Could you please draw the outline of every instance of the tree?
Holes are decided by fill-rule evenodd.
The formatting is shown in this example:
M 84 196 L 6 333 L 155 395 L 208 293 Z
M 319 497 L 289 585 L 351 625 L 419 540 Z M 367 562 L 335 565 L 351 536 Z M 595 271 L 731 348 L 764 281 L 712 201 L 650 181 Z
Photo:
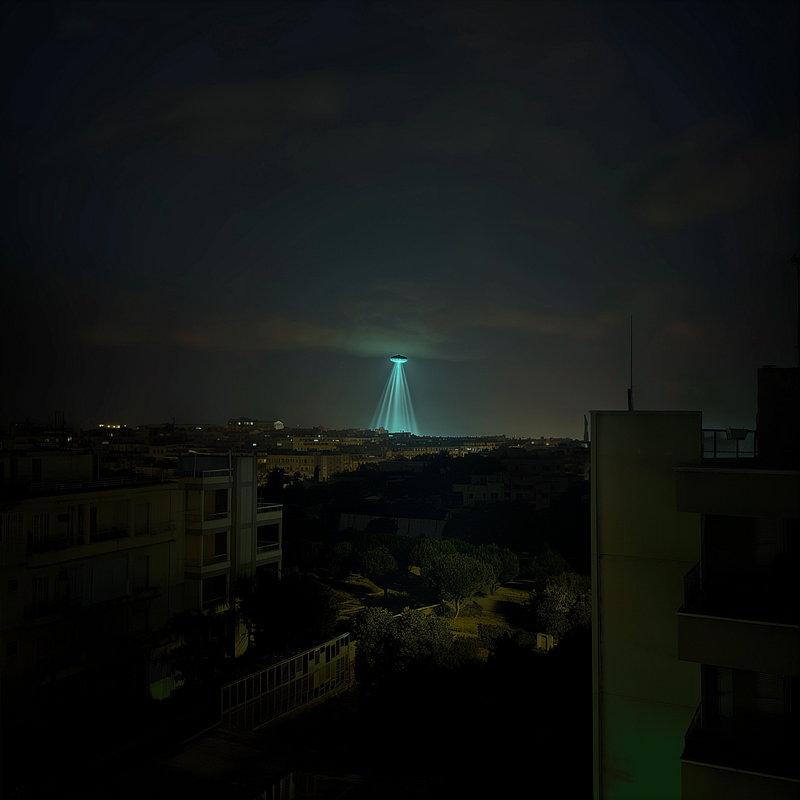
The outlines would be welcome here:
M 559 640 L 567 633 L 576 628 L 587 626 L 591 623 L 592 603 L 590 578 L 574 572 L 565 572 L 559 575 L 548 578 L 545 587 L 538 601 L 537 615 L 546 632 Z
M 397 563 L 387 547 L 383 546 L 377 546 L 369 549 L 364 552 L 362 556 L 362 565 L 364 573 L 371 580 L 376 580 L 397 571 Z
M 429 576 L 437 559 L 445 555 L 457 554 L 457 550 L 454 541 L 449 539 L 439 540 L 426 538 L 419 541 L 413 548 L 411 555 L 411 559 L 413 564 L 419 567 L 421 575 L 425 577 Z
M 430 574 L 430 578 L 438 590 L 442 599 L 455 605 L 455 617 L 459 614 L 463 602 L 479 591 L 487 589 L 493 585 L 496 579 L 495 573 L 491 566 L 479 560 L 463 554 L 453 554 L 440 557 L 434 563 Z
M 187 687 L 196 686 L 214 681 L 224 668 L 225 656 L 224 650 L 217 640 L 212 638 L 212 628 L 223 619 L 220 615 L 203 613 L 202 611 L 188 609 L 173 615 L 169 623 L 170 631 L 181 640 L 181 644 L 170 651 L 165 660 L 173 669 L 177 678 L 183 681 Z
M 267 573 L 256 580 L 241 582 L 237 588 L 237 611 L 257 649 L 269 653 L 288 650 L 332 637 L 338 615 L 338 603 L 335 599 L 333 590 L 311 577 L 295 571 L 286 573 L 281 579 L 271 573 Z
M 495 582 L 491 588 L 492 592 L 496 591 L 500 584 L 512 581 L 520 572 L 519 561 L 515 553 L 507 548 L 501 548 L 495 543 L 476 546 L 473 550 L 472 555 L 492 567 L 495 573 Z
M 543 552 L 531 559 L 530 568 L 530 573 L 534 582 L 534 586 L 537 592 L 542 591 L 546 584 L 547 579 L 570 571 L 570 565 L 561 555 L 550 548 L 550 546 L 545 544 Z
M 455 666 L 468 656 L 468 649 L 456 645 L 454 638 L 445 620 L 425 613 L 406 609 L 401 615 L 393 616 L 384 609 L 366 608 L 356 616 L 353 625 L 353 637 L 356 642 L 356 677 L 364 688 L 394 683 L 404 671 Z
M 352 571 L 353 561 L 353 548 L 351 543 L 346 541 L 341 541 L 333 545 L 330 550 L 329 557 L 329 567 L 333 578 L 337 580 L 346 580 Z

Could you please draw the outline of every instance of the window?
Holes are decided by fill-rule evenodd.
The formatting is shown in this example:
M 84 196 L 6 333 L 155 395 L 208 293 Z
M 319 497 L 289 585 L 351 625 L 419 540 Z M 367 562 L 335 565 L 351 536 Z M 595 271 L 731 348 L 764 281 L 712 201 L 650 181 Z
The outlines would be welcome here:
M 149 527 L 149 502 L 135 505 L 135 534 L 139 535 L 148 533 Z
M 32 640 L 32 653 L 34 662 L 40 664 L 46 661 L 49 656 L 49 641 L 47 637 L 40 637 Z
M 227 600 L 227 575 L 221 575 L 214 577 L 202 580 L 203 606 L 205 607 L 222 604 Z
M 0 516 L 0 525 L 2 528 L 2 542 L 17 542 L 23 540 L 23 512 L 16 512 L 14 513 L 5 513 Z
M 42 608 L 47 604 L 49 596 L 49 577 L 45 576 L 32 578 L 32 602 L 34 607 L 38 608 Z
M 133 592 L 143 591 L 149 587 L 149 556 L 139 556 L 133 558 L 132 573 L 132 588 Z
M 49 531 L 49 514 L 43 514 L 41 515 L 33 515 L 32 522 L 33 542 L 38 542 L 47 539 Z
M 214 551 L 215 561 L 220 560 L 225 560 L 227 556 L 228 546 L 227 539 L 228 535 L 226 531 L 215 534 Z

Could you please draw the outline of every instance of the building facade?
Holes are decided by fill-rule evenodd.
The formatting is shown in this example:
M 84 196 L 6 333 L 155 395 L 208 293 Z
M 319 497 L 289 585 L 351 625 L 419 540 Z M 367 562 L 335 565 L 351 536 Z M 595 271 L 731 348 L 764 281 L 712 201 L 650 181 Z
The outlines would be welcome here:
M 800 622 L 796 589 L 800 479 L 797 461 L 797 370 L 759 370 L 758 455 L 745 458 L 704 458 L 701 412 L 592 412 L 592 543 L 594 719 L 594 795 L 597 800 L 610 798 L 696 800 L 710 798 L 781 800 L 800 797 L 797 689 L 800 672 Z
M 143 474 L 112 478 L 100 477 L 98 458 L 88 453 L 9 453 L 1 454 L 3 507 L 0 513 L 0 568 L 3 611 L 0 621 L 0 653 L 3 679 L 2 708 L 24 708 L 35 698 L 52 697 L 53 708 L 64 698 L 80 705 L 81 697 L 99 704 L 129 689 L 163 699 L 175 684 L 161 658 L 173 643 L 167 624 L 174 614 L 186 609 L 228 610 L 237 579 L 264 569 L 280 569 L 282 554 L 282 507 L 258 501 L 255 456 L 182 456 L 179 471 L 159 477 Z M 218 634 L 230 656 L 246 650 L 247 640 L 238 624 L 228 620 Z

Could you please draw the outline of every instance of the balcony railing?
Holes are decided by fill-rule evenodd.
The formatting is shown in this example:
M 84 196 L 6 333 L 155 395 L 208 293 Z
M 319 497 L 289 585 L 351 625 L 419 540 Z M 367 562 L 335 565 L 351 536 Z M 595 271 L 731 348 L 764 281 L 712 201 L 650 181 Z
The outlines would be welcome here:
M 701 702 L 685 735 L 685 745 L 681 760 L 733 768 L 788 778 L 800 778 L 800 761 L 795 757 L 800 744 L 797 722 L 791 716 L 775 715 L 747 716 L 744 721 L 736 717 L 736 708 L 732 716 L 724 717 L 714 713 L 704 713 L 704 706 Z
M 205 516 L 199 512 L 190 512 L 186 514 L 186 523 L 192 523 L 217 522 L 227 520 L 231 513 L 226 511 L 213 514 L 205 515 Z
M 201 563 L 200 558 L 196 556 L 190 556 L 186 558 L 185 565 L 194 568 L 211 566 L 224 563 L 230 560 L 230 555 L 226 553 L 225 554 L 209 555 L 204 556 Z
M 756 431 L 747 429 L 729 429 L 702 429 L 702 436 L 703 458 L 709 459 L 754 458 L 757 454 L 757 448 Z
M 271 541 L 267 542 L 261 542 L 257 543 L 257 555 L 280 549 L 280 543 Z
M 135 536 L 148 535 L 154 535 L 168 531 L 175 530 L 177 526 L 176 522 L 172 520 L 154 523 L 149 523 L 143 526 L 139 526 L 135 528 Z
M 174 470 L 164 470 L 158 475 L 150 475 L 140 474 L 98 479 L 87 479 L 47 482 L 33 482 L 30 487 L 32 492 L 43 493 L 53 492 L 74 491 L 85 489 L 106 488 L 168 481 L 174 479 Z
M 90 542 L 94 543 L 103 541 L 128 537 L 130 533 L 130 528 L 127 526 L 123 526 L 119 527 L 113 527 L 103 528 L 93 533 L 90 533 Z
M 44 602 L 38 602 L 30 604 L 24 607 L 23 612 L 25 618 L 32 619 L 52 614 L 63 612 L 70 608 L 70 602 L 68 598 L 58 598 L 60 599 L 51 600 Z
M 790 624 L 800 624 L 800 591 L 793 574 L 778 573 L 768 568 L 758 575 L 748 579 L 710 580 L 702 576 L 702 565 L 698 563 L 684 575 L 684 602 L 682 610 L 687 613 L 735 619 Z
M 51 551 L 65 549 L 72 546 L 74 542 L 72 537 L 65 536 L 54 538 L 34 538 L 32 534 L 28 534 L 27 541 L 27 550 L 31 553 Z
M 282 504 L 267 503 L 263 503 L 259 501 L 257 504 L 256 511 L 258 513 L 264 513 L 282 511 Z
M 231 469 L 217 469 L 215 470 L 209 470 L 181 471 L 181 477 L 186 478 L 195 478 L 206 479 L 227 477 L 231 476 Z

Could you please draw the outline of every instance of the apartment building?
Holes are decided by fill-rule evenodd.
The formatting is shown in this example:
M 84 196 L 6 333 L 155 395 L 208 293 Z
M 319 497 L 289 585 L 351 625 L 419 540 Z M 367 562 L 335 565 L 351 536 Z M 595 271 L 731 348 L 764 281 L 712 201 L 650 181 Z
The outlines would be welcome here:
M 175 684 L 160 658 L 172 644 L 167 624 L 172 615 L 184 609 L 226 610 L 237 579 L 264 569 L 280 569 L 282 553 L 282 506 L 258 502 L 256 457 L 185 455 L 174 474 L 100 477 L 98 457 L 87 453 L 37 453 L 11 452 L 0 455 L 3 507 L 0 517 L 0 588 L 3 604 L 0 632 L 3 683 L 2 708 L 24 707 L 33 698 L 53 697 L 100 702 L 125 690 L 149 689 L 151 695 L 163 699 Z M 233 620 L 217 633 L 231 654 L 242 653 L 248 643 Z
M 706 798 L 786 800 L 800 797 L 797 687 L 800 678 L 800 607 L 797 592 L 798 519 L 800 518 L 800 471 L 798 470 L 798 369 L 759 369 L 758 455 L 704 450 L 701 412 L 624 411 L 592 412 L 592 483 L 593 670 L 594 669 L 594 798 L 705 800 Z M 748 433 L 732 430 L 729 438 Z

